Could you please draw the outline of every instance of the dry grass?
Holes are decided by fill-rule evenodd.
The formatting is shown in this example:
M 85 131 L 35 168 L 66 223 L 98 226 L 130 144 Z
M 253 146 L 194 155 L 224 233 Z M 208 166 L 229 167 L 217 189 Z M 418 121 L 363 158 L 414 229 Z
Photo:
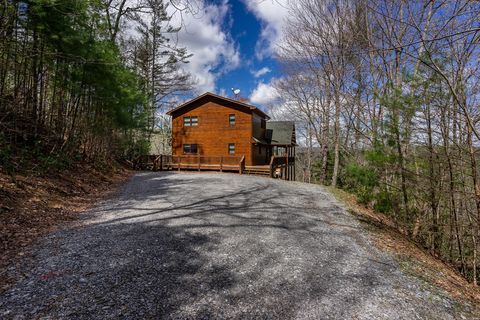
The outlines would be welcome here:
M 355 215 L 361 221 L 368 225 L 375 235 L 374 242 L 377 247 L 394 255 L 406 272 L 414 275 L 429 284 L 442 289 L 448 293 L 452 298 L 463 301 L 468 300 L 480 314 L 480 288 L 475 286 L 467 281 L 455 268 L 432 255 L 426 250 L 407 238 L 404 233 L 396 227 L 393 221 L 384 215 L 376 212 L 361 205 L 357 202 L 355 196 L 341 190 L 335 189 L 329 189 L 337 198 L 348 206 L 349 211 Z
M 19 262 L 19 257 L 28 255 L 30 246 L 39 238 L 55 229 L 63 223 L 76 219 L 80 213 L 89 208 L 96 202 L 104 198 L 112 192 L 131 175 L 130 171 L 118 168 L 106 173 L 87 165 L 82 165 L 63 172 L 52 173 L 40 177 L 36 176 L 18 175 L 14 177 L 4 174 L 0 170 L 0 240 L 2 253 L 0 257 L 0 292 L 7 289 L 14 280 L 7 277 L 7 270 L 10 265 Z

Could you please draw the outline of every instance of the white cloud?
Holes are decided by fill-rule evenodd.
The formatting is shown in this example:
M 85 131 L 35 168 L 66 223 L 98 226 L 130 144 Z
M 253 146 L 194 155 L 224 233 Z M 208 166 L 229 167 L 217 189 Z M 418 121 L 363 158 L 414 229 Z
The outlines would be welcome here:
M 266 55 L 274 54 L 283 37 L 283 30 L 289 10 L 288 8 L 290 0 L 265 0 L 261 1 L 257 0 L 243 0 L 247 7 L 262 23 L 262 29 L 259 40 L 257 44 L 256 51 L 257 58 L 261 59 Z
M 225 0 L 219 4 L 205 4 L 205 2 L 199 3 L 201 5 L 195 13 L 187 11 L 180 12 L 178 11 L 173 15 L 171 24 L 175 26 L 182 25 L 182 29 L 173 41 L 178 41 L 178 46 L 187 48 L 188 52 L 194 55 L 188 60 L 191 62 L 183 66 L 186 71 L 192 74 L 197 83 L 195 90 L 198 94 L 207 91 L 216 91 L 216 79 L 220 74 L 237 68 L 240 64 L 240 56 L 239 49 L 231 38 L 229 34 L 222 29 L 229 10 L 228 2 Z
M 251 71 L 252 75 L 256 78 L 258 78 L 272 71 L 271 70 L 271 69 L 267 67 L 264 67 L 256 71 L 254 70 Z
M 272 79 L 273 80 L 269 83 L 260 82 L 257 86 L 252 92 L 249 98 L 251 103 L 260 105 L 264 106 L 268 106 L 280 100 L 280 94 L 274 85 L 276 80 Z

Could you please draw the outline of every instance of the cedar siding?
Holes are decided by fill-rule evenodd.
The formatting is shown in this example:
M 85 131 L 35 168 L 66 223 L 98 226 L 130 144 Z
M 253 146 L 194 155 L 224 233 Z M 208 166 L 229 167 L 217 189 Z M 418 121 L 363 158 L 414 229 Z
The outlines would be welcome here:
M 226 105 L 211 101 L 203 101 L 201 100 L 172 114 L 172 151 L 173 155 L 183 155 L 183 144 L 198 144 L 198 154 L 208 156 L 229 156 L 228 147 L 231 143 L 235 143 L 235 156 L 245 156 L 246 165 L 252 164 L 252 145 L 251 141 L 252 127 L 252 112 L 232 105 Z M 184 126 L 183 118 L 192 116 L 198 116 L 198 126 Z M 230 126 L 229 115 L 235 114 L 235 124 Z

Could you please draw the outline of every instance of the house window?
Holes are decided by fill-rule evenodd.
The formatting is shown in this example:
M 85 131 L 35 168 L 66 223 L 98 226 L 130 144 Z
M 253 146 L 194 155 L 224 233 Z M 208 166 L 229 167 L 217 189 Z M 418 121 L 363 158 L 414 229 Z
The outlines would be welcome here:
M 266 129 L 266 122 L 263 118 L 261 121 L 261 127 L 262 129 Z
M 229 123 L 231 126 L 235 125 L 236 119 L 235 114 L 230 114 L 229 117 Z
M 193 116 L 191 117 L 184 117 L 184 126 L 197 126 L 198 124 L 198 118 L 197 116 Z
M 184 144 L 183 147 L 183 153 L 186 154 L 197 154 L 198 151 L 197 144 Z
M 198 124 L 198 118 L 196 115 L 195 117 L 191 117 L 191 125 L 193 126 L 197 126 Z
M 235 144 L 231 143 L 228 146 L 228 151 L 230 155 L 234 155 L 235 153 Z

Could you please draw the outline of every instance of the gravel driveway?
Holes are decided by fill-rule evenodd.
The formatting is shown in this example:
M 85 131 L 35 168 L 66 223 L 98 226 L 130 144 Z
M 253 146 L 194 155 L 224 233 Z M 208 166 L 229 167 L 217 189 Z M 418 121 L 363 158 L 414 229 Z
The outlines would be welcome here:
M 136 319 L 358 319 L 464 319 L 457 304 L 437 292 L 431 292 L 416 279 L 402 273 L 394 259 L 371 246 L 368 234 L 354 218 L 343 210 L 321 187 L 257 177 L 215 173 L 164 173 L 139 173 L 112 199 L 104 202 L 83 216 L 80 222 L 51 234 L 33 249 L 33 265 L 26 274 L 17 274 L 22 279 L 0 297 L 0 318 L 97 319 L 117 318 Z

